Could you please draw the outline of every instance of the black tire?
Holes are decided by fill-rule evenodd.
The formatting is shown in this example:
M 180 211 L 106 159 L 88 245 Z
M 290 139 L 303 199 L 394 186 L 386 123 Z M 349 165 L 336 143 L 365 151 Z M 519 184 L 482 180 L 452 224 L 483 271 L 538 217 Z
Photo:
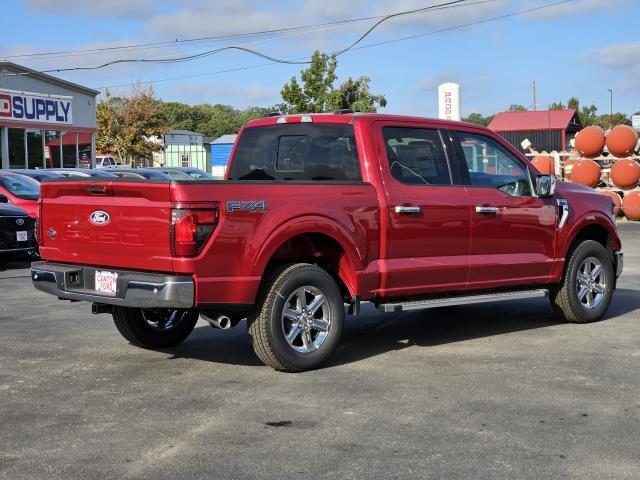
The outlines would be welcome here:
M 296 264 L 276 270 L 266 281 L 256 312 L 250 320 L 248 329 L 254 351 L 260 360 L 267 365 L 279 371 L 288 372 L 299 372 L 318 368 L 328 360 L 338 346 L 344 321 L 344 302 L 340 291 L 334 279 L 324 270 L 316 265 L 306 264 Z M 285 307 L 293 306 L 291 298 L 297 298 L 301 291 L 304 298 L 310 298 L 311 303 L 304 306 L 303 313 L 321 294 L 324 298 L 324 302 L 315 312 L 302 315 L 296 327 L 296 321 L 285 317 Z M 302 329 L 290 344 L 284 334 L 293 332 L 294 328 Z M 326 330 L 315 330 L 313 317 L 318 317 Z M 301 324 L 305 321 L 309 322 L 307 331 Z M 287 309 L 288 314 L 292 313 L 292 309 Z
M 162 349 L 176 346 L 186 339 L 195 327 L 199 317 L 198 311 L 189 310 L 145 310 L 132 308 L 114 307 L 113 312 L 113 320 L 120 334 L 132 344 L 139 347 L 149 349 Z M 167 318 L 173 311 L 179 317 L 174 324 L 163 329 L 159 326 L 152 326 L 147 320 Z
M 600 320 L 606 312 L 610 304 L 613 293 L 613 286 L 615 281 L 612 257 L 608 250 L 599 243 L 592 240 L 585 240 L 572 248 L 567 256 L 565 270 L 560 283 L 556 288 L 552 289 L 550 298 L 555 311 L 563 320 L 573 323 L 587 323 Z M 585 300 L 579 299 L 578 280 L 578 272 L 589 257 L 596 259 L 601 263 L 603 276 L 598 282 L 604 283 L 604 288 L 600 302 L 589 309 L 585 304 Z M 595 294 L 592 293 L 592 300 Z

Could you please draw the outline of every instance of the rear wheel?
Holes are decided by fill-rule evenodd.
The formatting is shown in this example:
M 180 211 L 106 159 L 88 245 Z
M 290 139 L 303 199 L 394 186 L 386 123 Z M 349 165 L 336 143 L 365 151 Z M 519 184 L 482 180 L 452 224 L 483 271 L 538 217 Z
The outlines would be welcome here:
M 600 320 L 606 312 L 612 299 L 614 279 L 613 263 L 610 255 L 606 248 L 596 241 L 586 240 L 575 247 L 568 256 L 567 263 L 563 277 L 559 286 L 551 292 L 551 298 L 554 309 L 565 321 L 576 323 L 586 323 Z
M 176 346 L 186 339 L 193 330 L 198 320 L 199 316 L 197 311 L 170 309 L 156 309 L 150 310 L 118 307 L 114 307 L 113 314 L 114 322 L 119 332 L 132 344 L 143 348 L 152 349 L 168 348 Z
M 249 333 L 255 353 L 263 363 L 277 370 L 289 372 L 298 372 L 318 368 L 327 361 L 337 347 L 342 330 L 344 315 L 344 305 L 341 293 L 334 279 L 324 270 L 318 266 L 307 264 L 297 264 L 277 271 L 267 282 L 266 290 L 254 318 L 249 322 Z

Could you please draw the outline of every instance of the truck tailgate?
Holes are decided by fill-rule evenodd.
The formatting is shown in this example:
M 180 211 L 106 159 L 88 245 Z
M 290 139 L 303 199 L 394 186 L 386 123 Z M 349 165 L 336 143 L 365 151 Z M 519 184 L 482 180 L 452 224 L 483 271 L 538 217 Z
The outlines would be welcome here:
M 49 261 L 163 272 L 172 272 L 170 233 L 170 183 L 146 181 L 58 181 L 42 183 L 39 223 L 41 257 Z

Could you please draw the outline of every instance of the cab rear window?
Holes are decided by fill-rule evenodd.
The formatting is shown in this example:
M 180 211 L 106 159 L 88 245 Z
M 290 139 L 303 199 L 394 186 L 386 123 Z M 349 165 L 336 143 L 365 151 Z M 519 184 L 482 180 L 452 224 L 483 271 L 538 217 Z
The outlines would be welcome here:
M 229 180 L 253 180 L 362 181 L 362 176 L 352 126 L 340 124 L 289 124 L 246 128 L 240 136 L 230 168 Z

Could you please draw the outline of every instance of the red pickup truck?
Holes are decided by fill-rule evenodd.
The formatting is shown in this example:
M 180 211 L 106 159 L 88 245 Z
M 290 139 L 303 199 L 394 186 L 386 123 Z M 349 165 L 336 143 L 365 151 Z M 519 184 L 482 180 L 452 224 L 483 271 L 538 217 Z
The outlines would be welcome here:
M 112 313 L 118 331 L 134 345 L 156 350 L 177 345 L 189 335 L 200 316 L 223 330 L 245 319 L 255 352 L 263 362 L 281 371 L 300 371 L 320 367 L 338 346 L 347 305 L 351 314 L 359 314 L 361 301 L 373 302 L 384 313 L 453 305 L 548 296 L 557 313 L 567 321 L 580 323 L 598 320 L 605 314 L 624 263 L 611 200 L 591 189 L 539 174 L 519 152 L 490 130 L 471 124 L 401 116 L 337 112 L 333 114 L 272 116 L 247 123 L 239 134 L 225 181 L 98 179 L 45 181 L 42 186 L 38 225 L 42 261 L 32 265 L 34 287 L 63 299 L 93 301 L 93 313 Z

